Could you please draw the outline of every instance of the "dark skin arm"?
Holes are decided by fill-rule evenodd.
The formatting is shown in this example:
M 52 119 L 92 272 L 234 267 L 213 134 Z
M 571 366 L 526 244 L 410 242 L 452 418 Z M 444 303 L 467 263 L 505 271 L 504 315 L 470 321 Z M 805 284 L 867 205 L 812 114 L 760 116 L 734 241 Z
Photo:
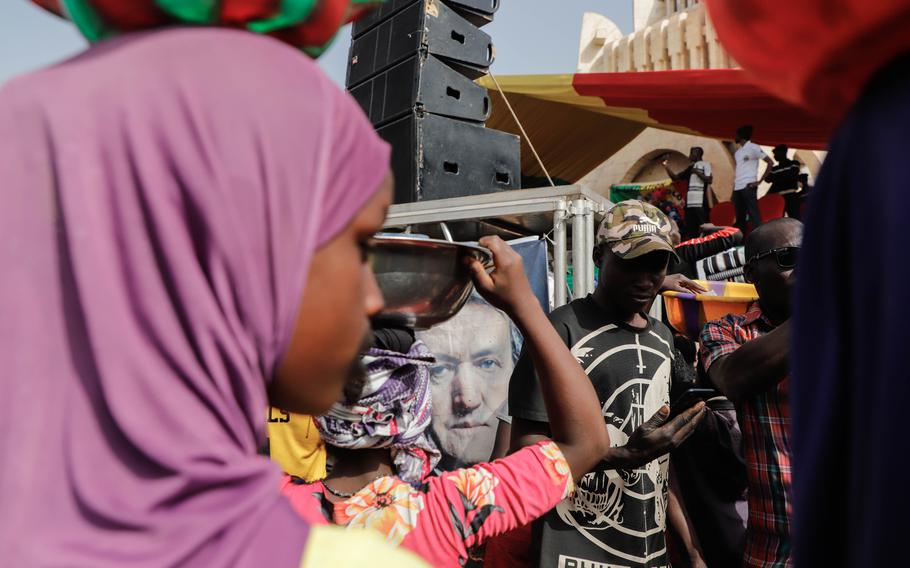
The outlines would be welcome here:
M 633 432 L 626 445 L 608 448 L 595 463 L 606 461 L 612 469 L 633 469 L 654 460 L 678 447 L 693 433 L 704 415 L 704 403 L 699 403 L 667 423 L 670 408 L 665 405 L 650 419 Z M 511 451 L 516 451 L 521 448 L 549 438 L 550 429 L 547 423 L 513 417 Z M 602 418 L 599 419 L 599 429 L 605 429 Z M 590 384 L 590 380 L 585 377 L 586 381 Z
M 668 526 L 679 538 L 686 551 L 689 561 L 690 568 L 706 568 L 706 565 L 696 531 L 683 502 L 671 460 L 669 497 L 667 509 Z
M 697 176 L 707 185 L 711 184 L 713 181 L 713 175 L 705 175 L 701 169 L 697 168 L 693 168 L 692 172 Z
M 762 177 L 758 179 L 764 180 L 769 175 L 774 164 L 773 160 L 770 157 L 766 156 L 762 159 L 766 164 L 766 168 Z
M 508 455 L 511 433 L 511 424 L 501 420 L 499 420 L 497 431 L 491 456 L 491 461 L 502 458 Z
M 634 469 L 652 461 L 678 447 L 694 432 L 704 415 L 704 403 L 700 402 L 667 423 L 670 408 L 665 405 L 650 419 L 633 432 L 626 445 L 608 448 L 596 462 L 604 461 L 608 463 L 610 469 Z M 516 451 L 524 447 L 549 438 L 550 427 L 547 423 L 522 419 L 513 416 L 511 452 Z M 603 424 L 602 417 L 599 424 Z
M 665 159 L 661 161 L 661 165 L 662 165 L 669 176 L 673 181 L 678 181 L 683 178 L 683 174 L 688 170 L 678 173 L 675 173 L 670 169 L 668 164 L 668 160 Z
M 778 384 L 788 374 L 790 334 L 790 324 L 788 320 L 767 334 L 744 344 L 734 352 L 719 358 L 709 367 L 708 376 L 711 381 L 727 398 L 736 403 L 741 403 L 770 389 Z
M 661 286 L 660 292 L 668 291 L 687 292 L 691 292 L 697 294 L 707 293 L 709 290 L 696 282 L 681 274 L 675 274 L 673 275 L 668 275 Z
M 750 188 L 757 189 L 760 183 L 766 181 L 766 179 L 770 173 L 774 163 L 772 159 L 766 156 L 762 160 L 767 164 L 765 170 L 761 176 L 758 177 L 759 181 L 749 183 L 745 187 Z
M 532 292 L 524 272 L 520 256 L 498 237 L 484 237 L 479 244 L 490 249 L 494 256 L 495 270 L 488 275 L 479 261 L 474 260 L 470 266 L 477 291 L 491 304 L 507 313 L 521 330 L 538 372 L 546 408 L 550 421 L 551 437 L 559 446 L 575 479 L 578 480 L 597 463 L 610 444 L 609 435 L 604 427 L 597 395 L 580 365 L 548 320 Z

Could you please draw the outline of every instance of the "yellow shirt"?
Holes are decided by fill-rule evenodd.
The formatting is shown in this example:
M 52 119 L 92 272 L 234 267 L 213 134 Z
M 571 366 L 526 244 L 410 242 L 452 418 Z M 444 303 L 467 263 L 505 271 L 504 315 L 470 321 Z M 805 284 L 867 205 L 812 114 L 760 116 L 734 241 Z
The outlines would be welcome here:
M 290 413 L 273 407 L 269 409 L 268 420 L 269 451 L 271 459 L 277 462 L 286 473 L 299 477 L 308 482 L 318 481 L 326 476 L 326 451 L 312 416 Z
M 397 568 L 429 568 L 427 564 L 411 552 L 391 546 L 379 532 L 368 529 L 357 531 L 348 531 L 341 527 L 329 526 L 313 526 L 310 530 L 310 535 L 299 568 L 361 568 L 367 566 L 385 566 Z

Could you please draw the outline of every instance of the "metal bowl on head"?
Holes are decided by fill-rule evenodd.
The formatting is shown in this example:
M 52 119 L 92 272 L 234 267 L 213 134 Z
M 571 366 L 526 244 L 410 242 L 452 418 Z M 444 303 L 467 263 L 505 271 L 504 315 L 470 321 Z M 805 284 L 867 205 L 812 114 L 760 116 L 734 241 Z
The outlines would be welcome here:
M 385 300 L 385 308 L 373 319 L 377 325 L 405 326 L 416 329 L 426 329 L 451 318 L 462 308 L 473 290 L 473 283 L 465 259 L 471 257 L 478 259 L 487 267 L 492 267 L 492 255 L 487 249 L 477 246 L 432 239 L 384 235 L 375 237 L 371 260 L 371 265 Z

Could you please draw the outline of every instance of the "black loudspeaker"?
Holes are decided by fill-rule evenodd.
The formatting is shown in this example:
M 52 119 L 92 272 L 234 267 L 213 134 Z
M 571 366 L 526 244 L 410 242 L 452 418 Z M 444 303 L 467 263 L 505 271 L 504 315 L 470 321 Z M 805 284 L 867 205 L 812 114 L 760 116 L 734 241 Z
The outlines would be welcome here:
M 465 122 L 435 115 L 414 113 L 377 129 L 380 135 L 393 146 L 392 167 L 396 177 L 395 203 L 400 203 L 483 194 L 520 188 L 520 144 L 516 136 Z
M 447 4 L 466 19 L 479 28 L 492 21 L 495 13 L 499 7 L 499 0 L 445 0 Z M 360 19 L 352 26 L 352 37 L 356 39 L 381 22 L 389 19 L 403 9 L 420 0 L 387 0 L 384 4 Z
M 490 36 L 460 16 L 438 0 L 422 0 L 395 14 L 352 41 L 346 84 L 350 90 L 369 78 L 418 53 L 437 56 L 462 74 L 472 79 L 482 77 L 493 62 L 494 52 Z
M 350 89 L 350 93 L 367 113 L 374 126 L 380 126 L 414 111 L 423 112 L 469 121 L 481 124 L 488 119 L 491 111 L 491 102 L 486 90 L 432 56 L 415 55 L 385 72 L 381 73 Z
M 381 136 L 393 146 L 392 168 L 396 179 L 395 202 L 400 203 L 483 194 L 520 187 L 520 146 L 518 137 L 482 127 L 493 109 L 487 91 L 472 81 L 486 74 L 494 59 L 494 49 L 489 35 L 478 28 L 492 20 L 500 0 L 387 0 L 382 7 L 357 22 L 353 29 L 346 83 L 349 91 L 365 111 Z

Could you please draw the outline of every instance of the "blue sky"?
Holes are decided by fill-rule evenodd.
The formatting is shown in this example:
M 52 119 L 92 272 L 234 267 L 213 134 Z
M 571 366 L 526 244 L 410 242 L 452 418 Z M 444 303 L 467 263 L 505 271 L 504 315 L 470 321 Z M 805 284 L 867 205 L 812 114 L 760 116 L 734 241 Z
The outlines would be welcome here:
M 581 19 L 584 12 L 593 11 L 606 15 L 615 21 L 624 33 L 630 33 L 632 26 L 632 0 L 501 0 L 501 7 L 494 21 L 484 29 L 492 35 L 498 54 L 492 70 L 499 75 L 533 73 L 569 73 L 575 71 Z M 85 43 L 71 25 L 45 13 L 25 0 L 0 0 L 0 84 L 15 75 L 58 61 L 85 48 Z M 321 64 L 336 82 L 343 85 L 347 52 L 350 39 L 348 30 L 343 30 L 331 49 L 319 59 Z

